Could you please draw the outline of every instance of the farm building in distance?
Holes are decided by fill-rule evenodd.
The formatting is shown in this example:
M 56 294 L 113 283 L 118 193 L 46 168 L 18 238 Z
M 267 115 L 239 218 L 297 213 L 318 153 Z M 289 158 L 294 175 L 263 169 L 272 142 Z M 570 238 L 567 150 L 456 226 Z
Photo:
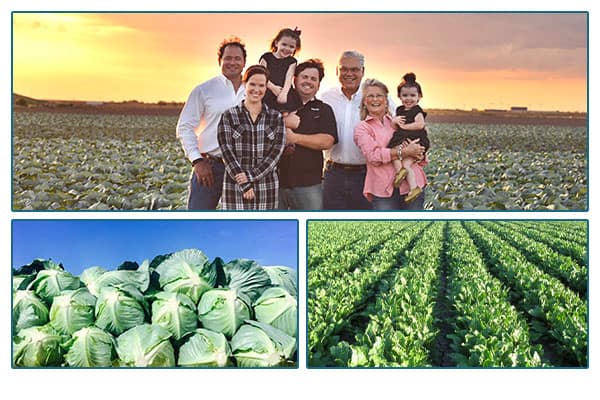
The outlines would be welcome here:
M 509 110 L 512 112 L 527 112 L 528 110 L 528 108 L 526 107 L 514 106 Z

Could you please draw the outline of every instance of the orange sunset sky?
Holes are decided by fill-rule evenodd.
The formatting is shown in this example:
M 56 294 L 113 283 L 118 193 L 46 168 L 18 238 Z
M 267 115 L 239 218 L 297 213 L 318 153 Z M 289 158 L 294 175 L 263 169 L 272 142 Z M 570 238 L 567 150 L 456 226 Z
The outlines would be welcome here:
M 13 92 L 40 99 L 119 101 L 136 100 L 147 102 L 166 101 L 185 101 L 193 86 L 220 73 L 216 53 L 219 42 L 230 35 L 237 35 L 245 41 L 248 52 L 247 66 L 256 63 L 262 53 L 268 50 L 270 40 L 281 27 L 298 27 L 302 30 L 302 51 L 296 56 L 300 61 L 313 57 L 322 58 L 326 68 L 322 88 L 337 84 L 334 67 L 342 50 L 355 49 L 366 55 L 366 77 L 378 78 L 386 83 L 394 93 L 403 73 L 414 71 L 423 87 L 424 97 L 421 103 L 425 108 L 478 109 L 526 106 L 533 110 L 587 111 L 587 13 L 386 13 L 372 14 L 312 13 L 236 13 L 232 14 L 124 13 L 13 13 Z

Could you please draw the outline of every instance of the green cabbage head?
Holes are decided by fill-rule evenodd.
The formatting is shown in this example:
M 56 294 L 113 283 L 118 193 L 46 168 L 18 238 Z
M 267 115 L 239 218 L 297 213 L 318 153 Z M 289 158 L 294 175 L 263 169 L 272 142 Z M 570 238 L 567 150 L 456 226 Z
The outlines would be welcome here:
M 226 337 L 231 338 L 243 321 L 250 318 L 251 310 L 247 302 L 238 297 L 235 290 L 221 289 L 214 289 L 205 293 L 198 304 L 198 317 L 203 327 L 218 332 L 223 333 Z
M 226 338 L 223 334 L 206 329 L 198 328 L 181 347 L 179 351 L 178 365 L 185 367 L 221 367 L 229 365 L 229 358 L 231 354 L 230 347 Z
M 140 367 L 171 367 L 175 366 L 175 356 L 174 349 L 169 340 L 172 335 L 167 329 L 160 326 L 147 324 L 142 324 L 127 331 L 117 338 L 117 353 L 119 357 L 119 363 L 121 366 Z
M 194 249 L 188 249 L 174 253 L 157 267 L 156 271 L 159 275 L 159 281 L 161 288 L 165 291 L 181 293 L 190 297 L 194 303 L 198 302 L 203 293 L 215 287 L 217 279 L 217 270 L 208 262 L 208 258 L 201 251 Z
M 267 324 L 261 323 L 256 321 L 248 320 L 239 329 L 233 337 L 231 341 L 232 353 L 239 367 L 270 367 L 280 365 L 287 360 L 289 360 L 296 350 L 296 339 L 288 335 L 284 332 Z
M 188 296 L 182 294 L 169 292 L 159 292 L 154 296 L 154 300 L 152 304 L 152 324 L 158 325 L 162 326 L 171 332 L 176 340 L 180 339 L 188 333 L 193 331 L 197 328 L 198 318 L 196 306 Z
M 35 326 L 40 326 L 46 324 L 49 319 L 49 310 L 45 304 L 33 291 L 21 290 L 17 290 L 13 295 L 13 324 L 14 328 L 17 332 L 23 329 Z
M 35 326 L 21 330 L 13 340 L 13 364 L 16 366 L 30 367 L 53 366 L 60 366 L 63 361 L 64 350 L 62 344 L 69 338 L 60 334 L 48 324 L 43 326 Z
M 109 367 L 113 365 L 113 362 L 116 358 L 116 343 L 114 337 L 109 333 L 101 329 L 94 326 L 89 326 L 81 329 L 75 332 L 65 346 L 69 349 L 65 357 L 66 365 L 73 367 Z
M 283 287 L 273 287 L 266 290 L 254 304 L 254 310 L 257 321 L 269 324 L 283 331 L 293 337 L 297 337 L 297 322 L 298 318 L 297 309 L 297 299 L 291 295 Z
M 118 335 L 133 327 L 144 323 L 145 319 L 146 301 L 141 293 L 133 286 L 126 285 L 118 288 L 114 287 L 104 287 L 100 289 L 99 296 L 96 303 L 95 312 L 96 320 L 95 325 L 115 335 Z
M 61 295 L 55 297 L 51 306 L 49 315 L 51 324 L 58 332 L 71 335 L 80 329 L 94 324 L 94 311 L 96 302 L 96 298 L 85 287 L 75 290 L 67 290 L 62 292 Z

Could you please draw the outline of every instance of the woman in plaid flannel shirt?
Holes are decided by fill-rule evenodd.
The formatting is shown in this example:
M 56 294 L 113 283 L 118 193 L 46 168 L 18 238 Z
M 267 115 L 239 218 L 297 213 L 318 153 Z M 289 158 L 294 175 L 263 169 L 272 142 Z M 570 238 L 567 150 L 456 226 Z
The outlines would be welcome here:
M 262 103 L 266 91 L 269 72 L 264 66 L 254 65 L 246 70 L 243 79 L 246 89 L 246 96 L 242 103 L 224 112 L 218 126 L 218 140 L 226 170 L 223 183 L 223 192 L 221 200 L 222 210 L 264 210 L 277 209 L 279 182 L 277 174 L 277 166 L 285 145 L 285 131 L 283 119 L 279 112 Z

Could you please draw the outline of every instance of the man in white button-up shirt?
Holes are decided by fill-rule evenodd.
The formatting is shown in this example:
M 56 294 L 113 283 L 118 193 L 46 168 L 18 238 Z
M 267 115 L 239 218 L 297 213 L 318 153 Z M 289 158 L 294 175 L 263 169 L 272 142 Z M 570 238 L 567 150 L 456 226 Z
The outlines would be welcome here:
M 246 48 L 239 38 L 232 38 L 221 42 L 218 52 L 218 61 L 221 68 L 222 74 L 203 83 L 193 89 L 180 115 L 177 127 L 177 136 L 181 142 L 186 156 L 192 165 L 188 203 L 188 210 L 214 210 L 221 196 L 224 172 L 225 171 L 217 139 L 217 127 L 223 112 L 241 102 L 245 94 L 245 89 L 242 83 L 242 73 L 246 60 Z

